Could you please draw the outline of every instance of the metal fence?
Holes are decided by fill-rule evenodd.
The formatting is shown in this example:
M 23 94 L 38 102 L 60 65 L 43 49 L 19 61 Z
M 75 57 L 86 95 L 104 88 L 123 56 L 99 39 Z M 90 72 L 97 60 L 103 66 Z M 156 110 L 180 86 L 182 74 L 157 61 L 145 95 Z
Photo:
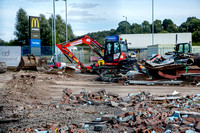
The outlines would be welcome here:
M 55 47 L 49 46 L 42 46 L 41 49 L 41 57 L 47 57 L 48 61 L 50 61 L 52 56 L 54 56 L 54 60 L 55 58 L 57 61 L 66 62 L 70 62 L 61 52 L 57 47 L 55 50 Z M 74 57 L 77 57 L 81 62 L 86 63 L 91 62 L 90 60 L 91 56 L 98 56 L 94 54 L 96 53 L 93 53 L 91 49 L 87 47 L 77 47 L 77 50 L 71 52 L 76 56 Z M 22 52 L 21 54 L 22 56 L 26 56 L 26 55 L 31 53 L 31 47 L 27 46 L 23 46 L 22 48 Z M 54 50 L 57 56 L 57 59 L 56 58 L 55 53 L 54 55 Z
M 137 56 L 138 60 L 145 60 L 151 57 L 155 54 L 165 55 L 165 53 L 170 51 L 174 51 L 174 47 L 164 47 L 160 48 L 154 48 L 138 49 L 130 50 L 133 51 L 136 53 L 136 58 Z M 86 47 L 82 46 L 84 47 L 77 47 L 77 49 L 78 50 L 72 51 L 73 53 L 81 62 L 86 63 L 90 63 L 91 61 L 91 57 L 94 56 L 98 57 L 90 48 Z M 51 58 L 54 54 L 54 51 L 56 51 L 54 47 L 48 46 L 42 46 L 41 49 L 41 56 L 43 57 L 47 57 L 47 58 L 49 62 Z M 59 49 L 57 49 L 57 61 L 60 61 L 69 63 L 69 60 L 63 55 Z M 22 49 L 22 56 L 27 56 L 25 55 L 31 53 L 31 48 L 28 46 L 23 46 Z M 193 46 L 192 51 L 194 53 L 200 53 L 200 47 Z
M 53 50 L 51 50 L 55 48 L 51 46 L 42 46 L 41 49 L 41 56 L 49 56 L 53 55 Z M 26 56 L 26 55 L 31 53 L 31 47 L 29 46 L 23 46 L 22 49 L 22 56 Z

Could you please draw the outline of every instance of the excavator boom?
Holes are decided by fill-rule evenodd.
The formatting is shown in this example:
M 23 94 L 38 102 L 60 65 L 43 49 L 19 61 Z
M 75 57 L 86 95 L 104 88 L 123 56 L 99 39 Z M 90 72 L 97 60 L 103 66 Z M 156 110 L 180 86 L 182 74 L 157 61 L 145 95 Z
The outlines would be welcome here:
M 84 36 L 82 36 L 71 41 L 65 44 L 61 43 L 62 44 L 56 44 L 57 46 L 65 56 L 69 59 L 69 58 L 73 59 L 77 64 L 78 62 L 78 65 L 76 67 L 81 70 L 81 69 L 85 69 L 85 67 L 82 62 L 80 62 L 68 48 L 68 47 L 73 46 L 79 45 L 82 44 L 87 44 L 88 46 L 89 47 L 100 57 L 103 59 L 103 57 L 101 53 L 97 51 L 94 47 L 95 47 L 101 51 L 102 51 L 103 54 L 104 50 L 104 49 L 97 41 L 86 35 Z

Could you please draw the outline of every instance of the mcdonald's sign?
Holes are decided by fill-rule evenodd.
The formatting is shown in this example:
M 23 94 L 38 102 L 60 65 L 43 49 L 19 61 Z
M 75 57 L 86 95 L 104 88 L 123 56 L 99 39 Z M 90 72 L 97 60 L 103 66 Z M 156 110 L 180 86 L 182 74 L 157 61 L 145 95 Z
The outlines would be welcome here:
M 37 56 L 40 56 L 41 54 L 41 47 L 40 32 L 40 17 L 30 16 L 29 17 L 29 33 L 30 37 L 29 39 L 31 50 L 31 54 L 33 54 Z
M 29 36 L 30 34 L 30 39 L 40 39 L 40 17 L 29 16 L 29 34 L 30 32 Z
M 39 28 L 40 26 L 38 18 L 32 18 L 31 23 L 31 27 L 34 28 Z

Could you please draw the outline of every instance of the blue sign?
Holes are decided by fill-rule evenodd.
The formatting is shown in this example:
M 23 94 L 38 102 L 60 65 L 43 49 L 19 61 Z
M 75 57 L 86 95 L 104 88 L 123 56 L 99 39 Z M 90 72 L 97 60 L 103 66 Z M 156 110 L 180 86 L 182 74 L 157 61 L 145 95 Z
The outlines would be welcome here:
M 41 47 L 41 40 L 39 39 L 30 39 L 30 47 Z
M 112 35 L 114 36 L 107 36 L 105 40 L 107 42 L 117 42 L 118 40 L 118 36 L 116 35 Z

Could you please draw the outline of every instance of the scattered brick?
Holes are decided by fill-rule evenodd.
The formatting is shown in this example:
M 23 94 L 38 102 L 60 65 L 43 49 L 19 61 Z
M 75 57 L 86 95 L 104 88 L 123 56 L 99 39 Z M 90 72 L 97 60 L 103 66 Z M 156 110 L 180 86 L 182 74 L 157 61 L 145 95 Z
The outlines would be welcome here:
M 127 112 L 126 114 L 125 112 L 125 117 L 131 115 L 135 114 L 132 112 Z
M 194 124 L 195 123 L 195 119 L 191 117 L 187 117 L 189 118 L 185 118 L 185 120 L 190 122 Z
M 81 129 L 77 131 L 79 132 L 77 133 L 85 133 L 85 130 Z
M 114 124 L 113 127 L 115 129 L 119 127 L 118 124 Z
M 104 89 L 96 92 L 89 92 L 83 91 L 79 94 L 72 94 L 72 89 L 65 89 L 63 92 L 63 96 L 58 106 L 62 109 L 60 104 L 65 105 L 72 107 L 69 105 L 76 106 L 74 105 L 82 106 L 80 105 L 88 106 L 97 106 L 101 105 L 108 106 L 119 109 L 119 112 L 107 113 L 95 110 L 95 112 L 86 110 L 82 111 L 88 115 L 95 115 L 101 119 L 94 121 L 85 123 L 83 122 L 70 125 L 66 125 L 70 128 L 66 131 L 73 132 L 84 133 L 93 128 L 87 128 L 92 126 L 94 129 L 94 131 L 103 132 L 107 128 L 112 128 L 120 131 L 123 129 L 128 132 L 133 132 L 137 133 L 141 132 L 145 133 L 158 132 L 164 132 L 168 130 L 172 132 L 185 132 L 188 130 L 195 130 L 196 132 L 200 132 L 200 124 L 199 105 L 200 99 L 196 98 L 193 102 L 194 96 L 180 97 L 173 97 L 169 95 L 170 99 L 165 96 L 161 97 L 155 96 L 153 96 L 149 93 L 142 92 L 136 95 L 130 94 L 124 97 L 120 97 L 116 94 L 108 92 Z M 50 122 L 43 126 L 50 131 L 59 131 L 55 125 L 55 123 Z M 156 101 L 154 97 L 158 97 Z M 26 131 L 29 132 L 28 128 Z

